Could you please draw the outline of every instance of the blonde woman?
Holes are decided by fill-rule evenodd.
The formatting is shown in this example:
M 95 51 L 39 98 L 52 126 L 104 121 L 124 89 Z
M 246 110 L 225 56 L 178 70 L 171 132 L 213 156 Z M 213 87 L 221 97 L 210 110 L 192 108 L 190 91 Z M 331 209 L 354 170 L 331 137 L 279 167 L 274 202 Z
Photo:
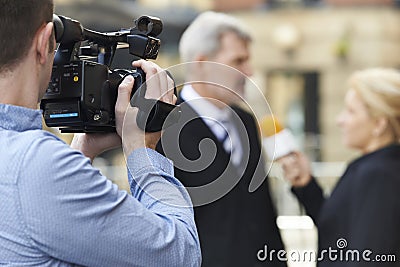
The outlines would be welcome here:
M 343 142 L 346 146 L 360 151 L 362 155 L 349 164 L 348 168 L 328 199 L 324 198 L 322 191 L 311 174 L 308 160 L 301 152 L 285 158 L 281 161 L 285 176 L 293 186 L 292 190 L 305 207 L 308 214 L 312 217 L 318 228 L 319 236 L 319 266 L 379 266 L 385 262 L 383 266 L 400 266 L 400 147 L 399 143 L 400 133 L 400 72 L 392 69 L 369 69 L 352 74 L 349 89 L 345 97 L 345 108 L 336 121 L 342 130 Z

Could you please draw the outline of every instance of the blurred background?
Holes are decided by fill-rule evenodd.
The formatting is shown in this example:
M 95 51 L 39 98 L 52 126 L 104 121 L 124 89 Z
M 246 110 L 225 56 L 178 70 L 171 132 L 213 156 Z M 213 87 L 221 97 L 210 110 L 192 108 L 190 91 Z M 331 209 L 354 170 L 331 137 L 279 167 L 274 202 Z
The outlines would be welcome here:
M 181 34 L 192 20 L 202 11 L 213 10 L 228 13 L 239 18 L 251 29 L 254 40 L 252 47 L 253 80 L 267 100 L 273 113 L 281 123 L 292 131 L 300 148 L 312 159 L 314 173 L 328 195 L 349 161 L 356 156 L 355 152 L 347 149 L 341 144 L 340 133 L 335 123 L 336 117 L 341 110 L 349 76 L 353 71 L 370 67 L 389 67 L 400 68 L 400 0 L 156 0 L 55 0 L 57 14 L 69 16 L 80 21 L 84 27 L 100 31 L 111 31 L 133 26 L 133 19 L 145 14 L 160 17 L 164 25 L 161 36 L 162 46 L 156 63 L 165 68 L 179 63 L 178 44 Z M 291 194 L 289 185 L 283 180 L 279 167 L 274 164 L 271 173 L 270 183 L 278 214 L 278 222 L 287 250 L 315 250 L 317 239 L 316 230 L 311 219 L 306 216 L 303 209 Z M 105 174 L 123 189 L 128 190 L 124 160 L 119 149 L 105 154 L 94 162 Z M 266 114 L 264 101 L 255 90 L 247 90 L 247 100 L 259 119 Z M 129 68 L 132 58 L 125 49 L 117 54 L 113 65 L 122 68 Z M 308 262 L 289 262 L 290 266 L 315 266 Z M 69 143 L 71 135 L 61 135 Z

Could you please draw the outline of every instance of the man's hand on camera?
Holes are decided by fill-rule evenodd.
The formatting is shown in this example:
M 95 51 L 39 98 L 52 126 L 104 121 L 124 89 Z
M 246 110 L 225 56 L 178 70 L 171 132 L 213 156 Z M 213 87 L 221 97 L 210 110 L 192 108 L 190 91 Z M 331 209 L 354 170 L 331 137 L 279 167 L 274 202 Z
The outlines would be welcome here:
M 118 96 L 115 109 L 116 117 L 116 127 L 118 135 L 121 136 L 125 155 L 128 156 L 134 149 L 146 147 L 154 149 L 161 136 L 161 132 L 150 133 L 146 133 L 139 128 L 136 123 L 136 117 L 138 109 L 130 106 L 130 97 L 134 82 L 133 76 L 127 76 L 118 88 Z M 133 67 L 140 67 L 146 74 L 146 91 L 145 98 L 152 99 L 156 99 L 171 104 L 175 104 L 176 100 L 176 96 L 174 94 L 174 84 L 172 80 L 162 68 L 151 62 L 142 60 L 132 62 Z
M 92 133 L 90 134 L 78 133 L 73 135 L 74 137 L 71 143 L 71 147 L 75 149 L 80 150 L 85 156 L 90 158 L 91 162 L 98 155 L 103 152 L 111 149 L 116 148 L 121 146 L 121 139 L 119 135 L 115 133 Z

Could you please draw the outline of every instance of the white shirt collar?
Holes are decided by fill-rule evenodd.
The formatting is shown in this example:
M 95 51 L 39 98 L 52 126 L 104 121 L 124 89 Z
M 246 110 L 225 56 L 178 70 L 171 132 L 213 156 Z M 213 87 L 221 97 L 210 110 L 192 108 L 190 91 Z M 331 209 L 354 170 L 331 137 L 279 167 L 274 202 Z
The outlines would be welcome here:
M 225 131 L 222 127 L 221 122 L 230 120 L 230 107 L 222 109 L 219 108 L 213 104 L 204 97 L 200 96 L 194 89 L 190 84 L 185 84 L 181 92 L 181 97 L 199 116 L 203 121 L 211 130 L 218 139 L 225 135 Z
M 230 108 L 221 109 L 214 105 L 204 97 L 200 96 L 194 89 L 190 84 L 185 84 L 181 92 L 181 97 L 196 113 L 200 115 L 200 116 L 207 124 L 211 123 L 216 120 L 216 121 L 229 120 L 230 116 Z

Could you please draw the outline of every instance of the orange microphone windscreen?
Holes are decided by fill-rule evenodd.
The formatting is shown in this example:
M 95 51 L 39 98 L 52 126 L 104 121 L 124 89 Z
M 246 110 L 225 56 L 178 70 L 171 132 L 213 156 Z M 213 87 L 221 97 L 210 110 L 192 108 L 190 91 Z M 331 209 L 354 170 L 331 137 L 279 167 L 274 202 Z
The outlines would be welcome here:
M 280 123 L 274 116 L 270 115 L 268 115 L 263 118 L 260 123 L 262 135 L 264 137 L 270 137 L 282 131 L 283 129 L 282 125 Z

